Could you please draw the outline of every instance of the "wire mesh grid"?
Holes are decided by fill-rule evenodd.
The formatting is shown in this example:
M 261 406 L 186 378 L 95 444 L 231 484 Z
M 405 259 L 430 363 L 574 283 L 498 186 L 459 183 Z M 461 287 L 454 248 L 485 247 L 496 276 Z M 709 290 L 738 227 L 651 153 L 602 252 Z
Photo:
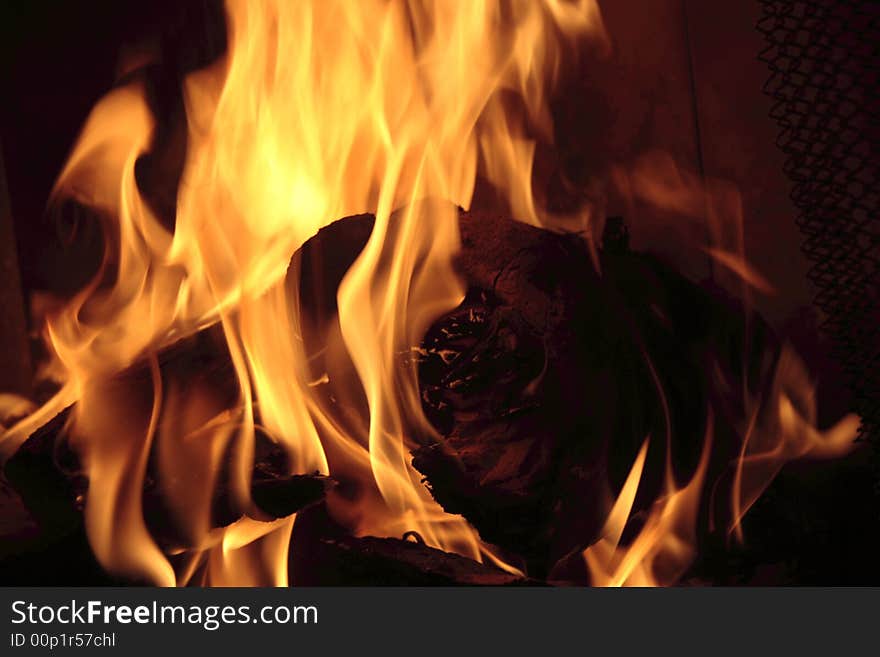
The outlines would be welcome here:
M 771 70 L 763 91 L 775 101 L 771 113 L 780 129 L 776 143 L 785 155 L 785 172 L 792 182 L 791 197 L 799 213 L 796 221 L 803 236 L 803 250 L 811 264 L 809 276 L 816 289 L 815 304 L 824 313 L 823 328 L 833 340 L 834 355 L 842 366 L 854 396 L 855 410 L 862 417 L 861 436 L 871 441 L 880 457 L 880 313 L 880 223 L 876 157 L 880 127 L 878 107 L 880 34 L 880 4 L 873 0 L 759 0 L 763 12 L 757 27 L 767 42 L 759 57 Z

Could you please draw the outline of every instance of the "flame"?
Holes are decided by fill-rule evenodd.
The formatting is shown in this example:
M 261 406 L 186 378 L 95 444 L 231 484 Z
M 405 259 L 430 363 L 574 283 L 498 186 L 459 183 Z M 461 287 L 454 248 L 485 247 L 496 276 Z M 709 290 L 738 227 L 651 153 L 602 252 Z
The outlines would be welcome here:
M 618 165 L 612 169 L 612 178 L 616 186 L 631 200 L 636 199 L 646 202 L 655 208 L 674 213 L 682 225 L 672 222 L 663 225 L 664 229 L 680 229 L 681 244 L 706 254 L 722 267 L 713 272 L 713 280 L 741 299 L 747 308 L 751 306 L 751 290 L 755 289 L 766 295 L 775 294 L 775 288 L 748 260 L 745 251 L 745 229 L 742 199 L 738 189 L 729 182 L 712 178 L 705 178 L 680 166 L 668 153 L 650 152 L 640 156 L 628 166 Z
M 45 336 L 54 360 L 47 369 L 64 381 L 59 393 L 36 411 L 17 400 L 0 398 L 0 419 L 30 413 L 0 436 L 0 458 L 6 458 L 53 415 L 74 404 L 66 431 L 89 480 L 84 523 L 99 562 L 113 574 L 161 585 L 286 585 L 291 534 L 297 517 L 268 518 L 250 498 L 257 428 L 286 450 L 291 473 L 322 473 L 358 483 L 358 495 L 328 499 L 331 514 L 355 533 L 394 537 L 415 530 L 428 544 L 517 571 L 492 552 L 461 517 L 448 515 L 434 502 L 409 462 L 410 433 L 434 431 L 422 414 L 415 369 L 401 367 L 398 355 L 419 342 L 428 325 L 461 302 L 465 291 L 452 265 L 459 246 L 458 207 L 469 208 L 478 173 L 496 187 L 515 218 L 530 224 L 591 235 L 590 210 L 554 217 L 536 206 L 531 182 L 536 133 L 551 134 L 548 94 L 572 48 L 585 38 L 609 48 L 596 0 L 350 1 L 228 0 L 228 53 L 184 80 L 187 150 L 172 227 L 155 213 L 138 188 L 135 164 L 152 148 L 156 125 L 133 64 L 120 66 L 133 81 L 112 90 L 94 108 L 53 190 L 54 201 L 73 199 L 103 218 L 106 238 L 105 258 L 93 281 L 46 320 Z M 686 485 L 677 483 L 668 459 L 664 493 L 644 512 L 633 512 L 651 438 L 645 441 L 595 543 L 582 553 L 593 583 L 600 585 L 660 585 L 676 583 L 692 559 L 714 432 L 709 421 L 698 467 Z M 748 399 L 740 453 L 733 466 L 730 531 L 740 536 L 742 516 L 786 461 L 806 455 L 835 456 L 850 449 L 858 418 L 848 417 L 827 433 L 815 430 L 815 409 L 808 382 L 795 358 L 783 353 L 769 397 Z M 337 291 L 339 336 L 327 336 L 328 359 L 352 364 L 350 382 L 314 374 L 305 345 L 291 257 L 312 236 L 338 218 L 365 212 L 376 215 L 372 234 Z M 662 155 L 651 155 L 612 177 L 634 195 L 692 218 L 710 216 L 709 253 L 745 286 L 770 294 L 772 287 L 744 258 L 740 201 L 730 186 L 696 179 Z M 236 387 L 232 401 L 200 381 L 179 380 L 160 368 L 159 351 L 210 326 L 219 328 L 231 359 Z M 143 492 L 152 462 L 171 537 L 161 535 L 148 523 Z M 368 410 L 364 417 L 328 403 L 320 389 L 327 384 L 358 391 Z M 212 498 L 218 486 L 225 489 L 240 518 L 224 527 L 213 526 Z M 148 385 L 125 374 L 133 364 L 149 362 Z
M 632 586 L 665 586 L 675 584 L 690 564 L 696 549 L 697 518 L 712 445 L 712 414 L 710 411 L 702 452 L 696 471 L 689 482 L 682 487 L 677 486 L 670 461 L 666 460 L 665 493 L 654 502 L 636 537 L 625 546 L 620 543 L 631 514 L 644 467 L 649 441 L 645 441 L 613 506 L 597 541 L 582 553 L 592 585 L 609 587 Z
M 28 399 L 19 395 L 8 393 L 0 393 L 0 426 L 11 426 L 23 418 L 31 414 L 36 410 L 36 406 Z
M 723 265 L 740 277 L 742 281 L 748 284 L 755 289 L 767 295 L 772 295 L 776 293 L 774 286 L 743 257 L 739 254 L 733 253 L 716 248 L 707 248 L 706 251 L 715 261 Z
M 805 364 L 787 343 L 779 352 L 768 387 L 756 393 L 748 391 L 746 371 L 738 373 L 740 383 L 728 380 L 726 375 L 716 370 L 719 386 L 730 391 L 737 385 L 742 387 L 741 423 L 733 429 L 740 448 L 730 465 L 731 475 L 714 480 L 709 496 L 708 531 L 716 531 L 720 523 L 713 507 L 716 494 L 722 490 L 727 496 L 729 510 L 722 530 L 741 543 L 746 540 L 741 520 L 786 464 L 801 458 L 838 458 L 855 449 L 860 417 L 850 413 L 825 432 L 818 429 L 815 384 L 809 378 Z M 677 583 L 690 565 L 696 553 L 698 524 L 705 491 L 713 434 L 713 413 L 710 407 L 701 459 L 690 481 L 682 487 L 675 482 L 670 461 L 671 440 L 667 430 L 667 459 L 664 493 L 645 511 L 634 511 L 635 499 L 643 474 L 649 441 L 645 442 L 610 510 L 597 540 L 581 553 L 592 584 L 603 586 L 664 586 Z M 680 167 L 667 153 L 646 153 L 629 166 L 619 165 L 612 170 L 613 182 L 625 195 L 678 215 L 683 221 L 709 227 L 705 240 L 685 239 L 723 267 L 712 278 L 740 299 L 748 323 L 753 289 L 770 296 L 776 292 L 772 284 L 750 264 L 744 251 L 743 203 L 737 189 L 724 181 L 706 180 Z M 649 357 L 645 355 L 668 419 L 665 399 Z M 633 537 L 623 541 L 625 529 L 637 527 Z
M 95 280 L 47 320 L 45 334 L 65 382 L 58 395 L 2 436 L 2 453 L 6 458 L 39 426 L 69 404 L 76 404 L 67 430 L 90 481 L 85 514 L 89 539 L 101 564 L 113 573 L 159 584 L 286 584 L 287 550 L 295 516 L 267 522 L 249 494 L 257 423 L 289 453 L 292 473 L 334 473 L 332 462 L 367 486 L 357 502 L 334 500 L 334 512 L 361 533 L 392 535 L 415 529 L 429 544 L 478 558 L 492 556 L 462 519 L 447 515 L 434 503 L 407 459 L 408 433 L 414 421 L 430 431 L 421 414 L 414 370 L 399 371 L 396 354 L 418 341 L 429 324 L 462 300 L 463 288 L 451 265 L 459 244 L 456 206 L 469 207 L 479 167 L 522 220 L 537 224 L 587 223 L 590 216 L 549 217 L 536 208 L 531 195 L 533 144 L 523 122 L 548 129 L 547 91 L 560 70 L 566 45 L 584 37 L 607 43 L 595 0 L 449 3 L 443 0 L 286 2 L 230 0 L 227 5 L 229 47 L 226 56 L 185 79 L 187 150 L 173 227 L 163 224 L 140 193 L 135 173 L 137 159 L 151 149 L 155 126 L 138 79 L 109 93 L 95 106 L 55 186 L 54 199 L 74 199 L 103 217 L 108 248 Z M 322 227 L 341 217 L 365 211 L 377 216 L 371 238 L 337 293 L 342 342 L 331 346 L 350 359 L 370 410 L 364 426 L 350 428 L 321 400 L 301 337 L 298 301 L 283 284 L 292 254 Z M 221 326 L 239 384 L 236 402 L 224 405 L 207 390 L 164 380 L 156 355 L 167 346 L 214 323 Z M 152 535 L 144 518 L 142 492 L 150 454 L 156 453 L 162 494 L 184 543 L 171 549 Z M 243 519 L 223 529 L 210 526 L 210 490 L 218 484 L 224 454 L 231 454 L 228 489 Z M 151 363 L 149 391 L 121 381 L 120 372 L 145 359 Z M 509 112 L 511 97 L 526 111 Z
M 634 503 L 644 470 L 649 440 L 643 444 L 613 505 L 596 542 L 584 550 L 582 555 L 592 583 L 598 586 L 665 586 L 677 583 L 690 565 L 696 553 L 698 517 L 702 503 L 713 439 L 713 414 L 710 407 L 701 457 L 694 474 L 685 486 L 677 486 L 667 451 L 665 491 L 645 513 L 633 513 Z M 849 414 L 827 431 L 816 429 L 815 387 L 810 381 L 803 362 L 786 344 L 779 355 L 769 392 L 747 400 L 746 421 L 740 432 L 741 449 L 732 464 L 733 476 L 729 494 L 730 518 L 726 532 L 740 542 L 746 541 L 741 520 L 787 462 L 804 458 L 828 459 L 844 456 L 855 448 L 860 421 L 857 415 Z M 634 538 L 624 543 L 622 537 L 629 522 L 642 521 L 641 527 Z M 714 515 L 710 520 L 710 529 L 714 529 Z
M 770 390 L 766 395 L 768 411 L 761 413 L 760 400 L 752 401 L 753 410 L 743 435 L 742 445 L 739 456 L 734 465 L 734 475 L 731 499 L 731 519 L 728 532 L 741 542 L 745 541 L 741 522 L 746 513 L 787 462 L 804 458 L 825 459 L 842 457 L 856 448 L 855 439 L 859 431 L 860 419 L 856 414 L 848 414 L 827 431 L 817 429 L 815 387 L 810 381 L 804 364 L 790 346 L 785 345 L 780 355 Z

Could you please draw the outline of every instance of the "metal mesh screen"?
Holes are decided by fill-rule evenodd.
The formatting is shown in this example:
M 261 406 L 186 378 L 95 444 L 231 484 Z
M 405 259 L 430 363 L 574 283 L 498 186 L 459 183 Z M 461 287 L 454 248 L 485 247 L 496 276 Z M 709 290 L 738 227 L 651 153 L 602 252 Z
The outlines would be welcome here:
M 767 41 L 760 57 L 772 72 L 763 90 L 775 100 L 771 115 L 780 127 L 777 144 L 786 156 L 785 171 L 793 184 L 791 196 L 799 212 L 797 222 L 803 236 L 803 250 L 811 263 L 810 278 L 816 289 L 815 304 L 824 312 L 824 328 L 833 340 L 836 359 L 841 363 L 854 395 L 856 411 L 863 417 L 862 434 L 880 448 L 880 313 L 877 306 L 880 299 L 880 225 L 876 157 L 880 131 L 878 107 L 878 49 L 880 45 L 880 4 L 875 0 L 760 0 L 762 15 L 757 27 Z

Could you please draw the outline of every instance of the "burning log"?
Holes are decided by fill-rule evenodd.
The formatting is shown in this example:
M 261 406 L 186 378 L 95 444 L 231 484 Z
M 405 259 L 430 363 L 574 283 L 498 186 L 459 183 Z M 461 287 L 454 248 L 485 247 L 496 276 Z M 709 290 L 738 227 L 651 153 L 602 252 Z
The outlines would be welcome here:
M 389 538 L 361 537 L 324 538 L 320 543 L 321 560 L 313 566 L 310 585 L 329 586 L 506 586 L 527 584 L 527 580 L 494 567 L 454 554 L 429 547 L 418 541 Z
M 683 278 L 654 258 L 628 251 L 623 224 L 611 221 L 605 235 L 598 274 L 582 237 L 551 233 L 488 213 L 463 213 L 460 222 L 463 248 L 458 265 L 468 291 L 464 302 L 430 328 L 421 346 L 402 358 L 417 358 L 424 411 L 440 436 L 415 435 L 413 463 L 444 510 L 462 515 L 478 530 L 483 539 L 525 559 L 532 577 L 545 578 L 556 563 L 594 541 L 614 497 L 646 436 L 650 438 L 646 469 L 633 509 L 645 509 L 660 493 L 668 440 L 675 472 L 682 479 L 694 471 L 706 430 L 708 407 L 714 408 L 714 473 L 726 467 L 738 446 L 729 427 L 742 413 L 743 401 L 736 391 L 760 389 L 773 367 L 776 342 L 759 319 L 746 320 L 739 308 Z M 336 293 L 342 278 L 369 238 L 373 216 L 360 215 L 335 222 L 307 242 L 291 261 L 302 313 L 302 334 L 316 377 L 325 372 L 333 382 L 340 364 L 326 359 L 324 343 L 336 323 Z M 338 583 L 364 580 L 375 567 L 377 581 L 416 583 L 513 583 L 427 547 L 390 539 L 355 539 L 342 535 L 324 539 L 322 546 L 344 563 Z M 52 454 L 65 419 L 61 416 L 35 434 L 6 467 L 10 479 L 44 524 L 76 527 L 86 483 L 74 476 L 76 465 Z M 222 338 L 208 329 L 158 354 L 162 380 L 191 382 L 193 376 L 211 389 L 220 407 L 229 407 L 237 401 L 235 375 Z M 329 483 L 325 478 L 287 475 L 281 450 L 260 434 L 251 497 L 268 516 L 281 517 L 322 499 Z M 144 492 L 144 512 L 151 530 L 165 543 L 179 546 L 181 538 L 170 525 L 151 463 Z M 222 487 L 214 496 L 214 523 L 221 527 L 239 516 Z M 137 366 L 122 377 L 148 386 L 151 375 L 148 367 Z
M 598 274 L 581 237 L 552 233 L 486 213 L 461 214 L 462 250 L 458 267 L 469 289 L 465 301 L 430 329 L 416 353 L 424 410 L 442 438 L 423 436 L 413 450 L 413 463 L 444 510 L 463 515 L 487 541 L 527 559 L 532 576 L 545 576 L 556 562 L 592 543 L 642 443 L 651 436 L 645 473 L 634 508 L 646 508 L 661 492 L 668 440 L 675 473 L 682 480 L 695 471 L 706 431 L 710 405 L 714 413 L 712 471 L 715 476 L 732 461 L 740 444 L 733 429 L 744 414 L 744 391 L 756 394 L 769 380 L 779 348 L 763 320 L 748 316 L 723 294 L 693 284 L 657 259 L 629 251 L 623 222 L 611 219 L 605 232 Z M 335 289 L 368 238 L 373 218 L 361 215 L 334 223 L 308 242 L 297 256 L 301 275 L 299 294 L 310 329 L 303 332 L 310 352 L 316 354 L 316 372 L 327 370 L 334 379 L 333 364 L 320 359 L 324 339 L 336 317 Z
M 401 538 L 351 537 L 345 528 L 335 522 L 324 503 L 311 507 L 299 515 L 293 532 L 289 568 L 293 584 L 297 586 L 345 586 L 356 585 L 379 586 L 503 586 L 535 584 L 536 583 L 493 566 L 427 546 L 415 532 Z
M 594 540 L 640 446 L 649 438 L 647 462 L 633 510 L 646 509 L 662 492 L 666 457 L 670 458 L 677 480 L 684 481 L 694 473 L 707 430 L 709 407 L 715 413 L 711 476 L 716 478 L 735 457 L 739 443 L 735 429 L 744 412 L 744 399 L 731 389 L 755 391 L 767 385 L 779 347 L 761 319 L 748 319 L 736 306 L 694 284 L 649 255 L 633 253 L 627 247 L 625 226 L 609 219 L 597 274 L 581 244 L 571 237 L 538 231 L 527 226 L 508 228 L 503 240 L 493 239 L 500 227 L 478 217 L 462 223 L 465 247 L 462 268 L 472 291 L 464 304 L 433 327 L 424 341 L 427 353 L 420 372 L 426 408 L 445 438 L 414 450 L 414 463 L 445 510 L 464 514 L 486 540 L 526 557 L 532 575 L 542 576 L 567 555 L 580 552 Z
M 75 407 L 71 406 L 35 432 L 5 464 L 4 474 L 39 528 L 38 537 L 26 545 L 33 553 L 83 543 L 74 552 L 86 560 L 95 561 L 88 549 L 84 531 L 82 513 L 89 484 L 65 432 Z M 287 457 L 282 448 L 258 429 L 256 436 L 254 464 L 250 491 L 253 502 L 263 515 L 262 520 L 286 517 L 323 499 L 326 493 L 335 483 L 332 479 L 318 475 L 291 475 L 287 467 Z M 225 390 L 227 399 L 231 398 L 235 380 L 228 354 L 220 350 L 210 329 L 160 352 L 158 359 L 162 377 L 200 377 L 211 382 L 214 390 Z M 143 489 L 143 510 L 147 524 L 158 541 L 169 546 L 186 546 L 186 540 L 171 521 L 154 456 L 148 466 Z M 233 501 L 227 477 L 218 475 L 211 505 L 213 526 L 222 527 L 235 522 L 242 514 Z M 141 384 L 151 379 L 146 367 L 137 366 L 120 375 L 117 385 Z
M 81 524 L 81 502 L 88 483 L 79 475 L 75 456 L 58 439 L 69 416 L 69 407 L 34 433 L 5 465 L 4 474 L 29 511 L 50 539 L 70 533 Z
M 67 409 L 31 437 L 5 466 L 5 475 L 32 515 L 53 535 L 63 535 L 80 524 L 84 499 L 88 492 L 88 480 L 81 472 L 74 453 L 66 446 L 62 431 L 71 410 Z M 334 483 L 329 477 L 318 475 L 290 475 L 279 465 L 287 460 L 279 447 L 258 432 L 257 457 L 251 482 L 251 495 L 258 508 L 271 518 L 285 517 L 321 500 Z M 155 477 L 148 475 L 144 490 L 144 508 L 147 519 L 160 537 L 170 531 L 164 526 L 162 493 Z M 221 477 L 214 495 L 214 524 L 218 527 L 230 524 L 241 516 L 234 509 L 229 490 Z
M 7 464 L 0 480 L 7 482 L 12 494 L 6 498 L 27 522 L 22 524 L 7 543 L 9 549 L 0 554 L 0 580 L 9 585 L 109 585 L 115 583 L 98 564 L 88 544 L 81 514 L 81 494 L 84 489 L 84 481 L 73 474 L 71 456 L 56 440 L 68 416 L 69 409 L 54 418 L 31 436 Z

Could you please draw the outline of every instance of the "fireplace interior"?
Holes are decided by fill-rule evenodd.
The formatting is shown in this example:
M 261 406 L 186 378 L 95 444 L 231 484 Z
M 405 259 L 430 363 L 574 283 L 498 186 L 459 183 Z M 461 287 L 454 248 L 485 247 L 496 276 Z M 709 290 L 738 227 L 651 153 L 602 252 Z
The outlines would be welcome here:
M 862 585 L 878 583 L 877 350 L 879 231 L 875 166 L 877 53 L 864 47 L 880 27 L 870 3 L 774 2 L 709 3 L 683 0 L 487 3 L 485 25 L 444 3 L 317 3 L 303 13 L 283 3 L 52 1 L 6 2 L 0 22 L 0 342 L 0 583 L 29 585 Z M 827 60 L 840 66 L 813 71 L 826 86 L 810 96 L 798 87 L 799 66 Z

